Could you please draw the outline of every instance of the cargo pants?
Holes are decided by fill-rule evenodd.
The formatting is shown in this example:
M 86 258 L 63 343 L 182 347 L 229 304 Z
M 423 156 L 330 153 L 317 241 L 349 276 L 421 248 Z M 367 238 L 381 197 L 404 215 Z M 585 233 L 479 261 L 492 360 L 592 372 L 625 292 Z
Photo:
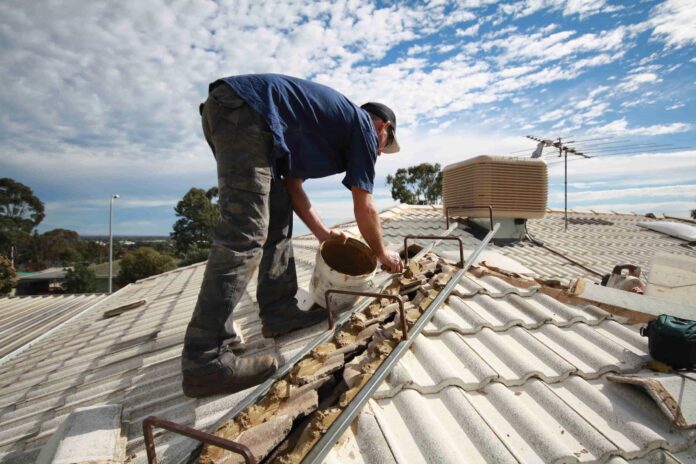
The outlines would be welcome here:
M 291 240 L 293 212 L 289 197 L 281 179 L 273 176 L 271 163 L 272 135 L 263 117 L 251 108 L 226 83 L 215 83 L 201 111 L 203 133 L 216 159 L 218 179 L 220 219 L 213 231 L 212 244 L 196 306 L 186 331 L 182 356 L 182 369 L 191 373 L 216 367 L 219 356 L 228 345 L 240 341 L 233 327 L 233 310 L 240 300 L 254 271 L 259 268 L 256 294 L 262 320 L 279 320 L 285 307 L 296 305 L 297 280 Z

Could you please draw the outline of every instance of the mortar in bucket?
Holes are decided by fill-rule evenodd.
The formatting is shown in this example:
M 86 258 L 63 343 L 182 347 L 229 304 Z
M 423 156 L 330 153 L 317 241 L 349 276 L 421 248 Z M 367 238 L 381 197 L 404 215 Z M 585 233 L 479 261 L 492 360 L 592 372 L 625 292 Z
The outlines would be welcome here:
M 356 291 L 369 291 L 373 286 L 372 280 L 376 274 L 377 260 L 370 248 L 359 240 L 349 238 L 345 244 L 333 239 L 324 241 L 317 252 L 314 271 L 309 286 L 309 292 L 314 302 L 322 307 L 326 307 L 325 292 L 331 288 Z M 330 296 L 332 309 L 343 310 L 353 307 L 360 297 L 356 296 L 335 294 Z

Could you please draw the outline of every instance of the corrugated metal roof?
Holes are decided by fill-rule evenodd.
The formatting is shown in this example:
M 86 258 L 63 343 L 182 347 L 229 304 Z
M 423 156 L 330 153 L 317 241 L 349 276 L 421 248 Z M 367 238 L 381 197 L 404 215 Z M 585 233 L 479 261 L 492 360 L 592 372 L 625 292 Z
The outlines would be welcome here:
M 35 272 L 30 272 L 26 273 L 22 272 L 19 272 L 18 275 L 20 281 L 42 280 L 63 279 L 65 276 L 66 272 L 65 268 L 61 267 L 54 267 Z
M 103 299 L 106 295 L 96 294 L 83 294 L 81 295 L 64 295 L 0 298 L 0 360 L 6 356 L 51 330 Z
M 180 355 L 185 329 L 195 305 L 205 266 L 201 263 L 142 280 L 122 289 L 78 319 L 71 322 L 18 356 L 0 365 L 0 459 L 4 462 L 33 462 L 40 448 L 72 410 L 78 407 L 102 403 L 123 405 L 123 435 L 128 438 L 127 455 L 135 454 L 135 462 L 146 462 L 140 422 L 151 414 L 201 429 L 209 427 L 250 392 L 246 391 L 234 395 L 194 400 L 185 397 L 181 390 Z M 282 364 L 286 362 L 313 337 L 327 329 L 321 324 L 274 340 L 263 339 L 256 301 L 254 277 L 234 315 L 249 347 L 245 356 L 262 352 L 277 356 Z M 313 238 L 298 238 L 296 252 L 299 285 L 306 288 L 312 272 L 317 243 Z M 177 452 L 190 440 L 168 433 L 157 434 L 158 456 L 164 461 L 181 453 Z M 102 318 L 105 311 L 142 299 L 147 300 L 146 304 L 109 319 Z

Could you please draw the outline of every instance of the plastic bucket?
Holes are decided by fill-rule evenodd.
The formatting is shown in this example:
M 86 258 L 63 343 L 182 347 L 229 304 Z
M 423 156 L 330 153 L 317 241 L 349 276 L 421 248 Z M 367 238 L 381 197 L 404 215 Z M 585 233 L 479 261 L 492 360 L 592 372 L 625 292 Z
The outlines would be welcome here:
M 328 240 L 322 243 L 317 252 L 314 271 L 309 286 L 309 292 L 314 302 L 322 307 L 326 307 L 325 292 L 330 289 L 335 289 L 359 291 L 369 291 L 373 286 L 372 280 L 376 274 L 377 260 L 369 247 L 358 240 L 349 238 L 345 245 L 336 240 Z M 354 306 L 360 297 L 348 295 L 331 295 L 332 310 L 343 310 Z

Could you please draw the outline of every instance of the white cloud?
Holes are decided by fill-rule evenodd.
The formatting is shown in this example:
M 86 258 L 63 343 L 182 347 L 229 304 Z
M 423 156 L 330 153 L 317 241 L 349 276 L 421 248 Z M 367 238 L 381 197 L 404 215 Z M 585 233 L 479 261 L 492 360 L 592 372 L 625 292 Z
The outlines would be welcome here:
M 433 49 L 431 45 L 414 45 L 407 50 L 407 55 L 411 56 L 413 55 L 420 54 L 428 52 Z
M 683 103 L 677 103 L 666 107 L 666 110 L 673 110 L 681 108 L 685 106 L 685 104 Z
M 568 162 L 569 180 L 570 185 L 581 190 L 569 192 L 569 208 L 590 209 L 605 211 L 667 213 L 686 216 L 693 205 L 696 192 L 696 151 L 685 151 L 676 153 L 659 153 L 624 156 L 608 156 L 589 159 L 574 158 Z M 550 191 L 549 202 L 552 207 L 562 207 L 564 168 L 563 162 L 549 163 L 549 173 Z
M 575 208 L 584 210 L 591 209 L 601 212 L 610 212 L 646 214 L 646 213 L 663 214 L 678 216 L 683 217 L 688 217 L 688 211 L 693 208 L 693 202 L 673 200 L 659 201 L 642 201 L 639 199 L 634 202 L 625 202 L 603 203 L 571 205 L 570 208 Z
M 537 64 L 545 63 L 551 61 L 575 57 L 580 54 L 593 53 L 603 53 L 602 59 L 596 58 L 596 62 L 590 61 L 593 57 L 584 56 L 585 61 L 581 64 L 578 69 L 584 66 L 595 66 L 608 63 L 613 59 L 619 58 L 625 50 L 628 40 L 634 32 L 629 28 L 620 26 L 615 29 L 593 33 L 587 33 L 577 36 L 574 30 L 565 30 L 548 34 L 541 32 L 537 32 L 530 34 L 516 34 L 482 43 L 481 47 L 486 51 L 498 49 L 503 51 L 497 59 L 503 65 L 513 61 L 523 61 L 527 63 L 531 60 Z
M 465 29 L 457 29 L 455 35 L 459 37 L 475 36 L 478 33 L 480 25 L 479 24 L 475 24 Z
M 696 198 L 696 184 L 687 184 L 683 185 L 677 185 L 650 187 L 643 186 L 635 188 L 613 189 L 598 190 L 593 188 L 591 190 L 579 192 L 569 192 L 568 196 L 569 200 L 587 202 L 622 200 L 639 198 L 644 201 L 656 198 L 672 197 L 689 198 Z M 555 200 L 560 200 L 564 197 L 562 191 L 555 194 Z
M 674 182 L 685 183 L 696 183 L 696 150 L 670 153 L 659 153 L 596 157 L 589 159 L 574 158 L 571 169 L 571 161 L 569 165 L 570 177 L 573 182 L 586 182 L 609 181 L 614 185 L 656 185 Z M 563 162 L 559 161 L 549 165 L 549 174 L 550 182 L 562 182 L 564 173 Z
M 639 61 L 639 65 L 644 65 L 646 64 L 654 61 L 660 57 L 660 53 L 656 52 L 655 52 L 651 54 L 650 55 L 643 58 Z
M 599 86 L 591 91 L 589 94 L 589 97 L 592 98 L 602 93 L 604 93 L 610 89 L 610 87 L 606 86 Z
M 108 207 L 110 201 L 107 195 L 105 199 L 92 199 L 65 201 L 53 201 L 45 203 L 45 207 L 55 212 L 60 211 L 68 211 L 72 209 L 78 209 L 87 210 L 92 209 L 101 210 Z M 115 200 L 114 204 L 120 209 L 138 209 L 151 208 L 174 207 L 180 199 L 140 198 L 128 198 L 121 195 L 119 199 Z
M 657 74 L 653 73 L 640 73 L 636 74 L 631 74 L 624 78 L 621 84 L 618 85 L 617 88 L 622 91 L 629 92 L 635 91 L 642 86 L 648 84 L 655 84 L 661 82 L 662 80 Z
M 621 103 L 621 107 L 624 108 L 631 108 L 636 107 L 642 105 L 655 104 L 656 100 L 652 98 L 637 98 L 639 99 L 631 100 L 626 100 Z
M 526 0 L 515 3 L 501 5 L 500 10 L 506 14 L 512 15 L 516 18 L 522 18 L 533 14 L 543 9 L 556 10 L 561 10 L 564 16 L 579 15 L 581 18 L 603 12 L 610 12 L 617 11 L 617 7 L 608 6 L 606 0 Z
M 622 118 L 613 121 L 603 126 L 591 129 L 588 133 L 597 134 L 610 134 L 633 135 L 648 136 L 672 134 L 692 130 L 692 126 L 684 123 L 659 124 L 647 126 L 630 128 L 626 118 Z
M 669 46 L 679 48 L 696 43 L 696 9 L 692 0 L 668 0 L 653 9 L 653 16 L 650 22 L 653 27 L 652 35 L 657 38 L 664 41 Z
M 551 111 L 543 114 L 538 120 L 538 122 L 545 122 L 554 121 L 559 119 L 573 112 L 572 110 L 562 109 L 556 109 L 558 110 Z
M 0 2 L 3 84 L 0 88 L 0 139 L 0 170 L 34 185 L 50 185 L 55 191 L 92 189 L 117 188 L 124 197 L 119 206 L 125 210 L 171 208 L 170 201 L 193 185 L 210 186 L 215 180 L 214 163 L 201 134 L 197 105 L 205 98 L 208 82 L 222 76 L 251 72 L 283 72 L 330 85 L 358 103 L 377 97 L 397 110 L 404 152 L 395 158 L 382 157 L 379 169 L 402 167 L 427 158 L 449 163 L 481 152 L 500 153 L 520 147 L 520 139 L 511 136 L 547 122 L 569 130 L 583 127 L 612 111 L 617 86 L 606 87 L 600 79 L 581 86 L 590 92 L 568 103 L 556 90 L 599 66 L 610 66 L 622 60 L 638 63 L 630 51 L 639 32 L 654 24 L 656 37 L 672 38 L 655 23 L 614 25 L 579 23 L 579 19 L 611 10 L 610 2 L 599 0 L 534 0 L 490 7 L 498 12 L 486 17 L 477 8 L 490 2 L 371 3 L 341 0 L 330 2 L 301 1 L 284 4 L 260 0 L 173 2 L 46 2 Z M 669 82 L 666 72 L 649 67 L 656 58 L 643 61 L 622 78 L 619 90 L 639 90 Z M 691 127 L 681 122 L 631 128 L 624 117 L 595 131 L 621 130 L 636 135 L 681 133 Z M 522 16 L 539 13 L 527 26 L 515 26 L 510 16 Z M 61 197 L 51 202 L 89 209 L 91 205 Z M 562 22 L 549 24 L 550 13 L 567 16 Z M 677 95 L 669 95 L 669 104 L 679 100 Z M 480 127 L 495 127 L 495 133 Z

